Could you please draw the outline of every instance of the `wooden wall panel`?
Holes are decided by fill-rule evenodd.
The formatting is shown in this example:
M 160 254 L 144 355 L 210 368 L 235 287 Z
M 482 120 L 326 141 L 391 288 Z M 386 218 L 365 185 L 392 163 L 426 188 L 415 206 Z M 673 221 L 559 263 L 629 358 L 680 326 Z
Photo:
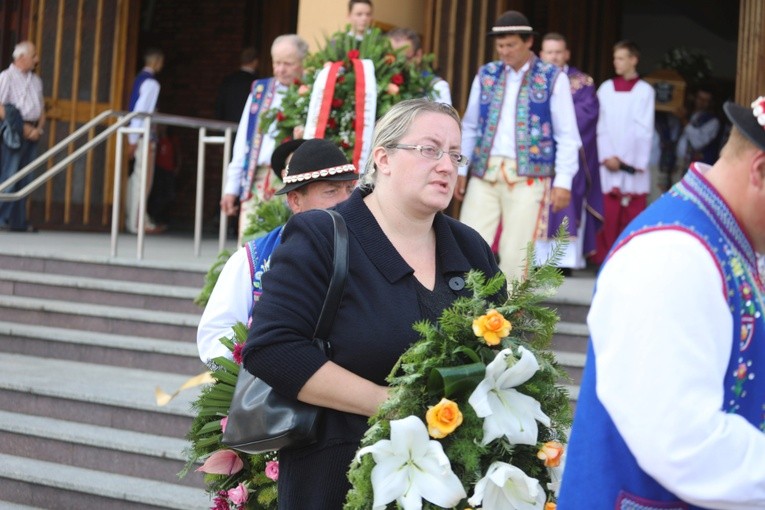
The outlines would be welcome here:
M 748 105 L 757 97 L 765 95 L 765 28 L 765 3 L 760 0 L 741 0 L 740 11 L 735 101 L 740 104 Z

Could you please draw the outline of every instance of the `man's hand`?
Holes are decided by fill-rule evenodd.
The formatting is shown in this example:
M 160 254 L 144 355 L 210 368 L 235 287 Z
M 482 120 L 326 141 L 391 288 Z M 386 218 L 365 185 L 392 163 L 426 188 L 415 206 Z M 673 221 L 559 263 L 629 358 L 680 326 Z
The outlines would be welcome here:
M 239 208 L 236 204 L 237 195 L 232 194 L 224 194 L 220 202 L 220 206 L 223 213 L 228 216 L 234 216 L 239 212 Z
M 616 157 L 609 157 L 603 161 L 603 165 L 611 172 L 615 172 L 619 171 L 619 168 L 621 164 L 620 158 Z
M 463 201 L 465 194 L 468 180 L 468 176 L 458 176 L 457 183 L 454 192 L 454 199 L 460 202 Z
M 563 209 L 569 205 L 571 201 L 571 191 L 564 188 L 557 187 L 553 187 L 551 193 L 551 200 L 552 208 L 553 212 L 557 212 Z

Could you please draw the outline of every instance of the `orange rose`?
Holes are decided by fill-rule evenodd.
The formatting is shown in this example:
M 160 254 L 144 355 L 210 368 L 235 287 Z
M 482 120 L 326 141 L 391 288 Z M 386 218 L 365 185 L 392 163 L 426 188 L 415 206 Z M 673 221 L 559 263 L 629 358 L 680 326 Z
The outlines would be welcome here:
M 463 416 L 456 403 L 443 397 L 438 404 L 429 408 L 426 414 L 426 419 L 429 435 L 436 439 L 441 439 L 452 433 L 463 422 Z
M 499 344 L 501 339 L 507 337 L 512 329 L 512 324 L 503 317 L 497 310 L 491 309 L 484 315 L 479 317 L 473 321 L 472 326 L 474 334 L 478 337 L 483 337 L 486 343 L 493 346 Z
M 547 441 L 537 453 L 537 457 L 541 460 L 543 460 L 546 467 L 558 467 L 560 464 L 561 458 L 564 452 L 564 447 L 560 442 L 554 441 Z
M 544 508 L 544 510 L 557 510 L 557 504 L 553 502 L 546 502 Z

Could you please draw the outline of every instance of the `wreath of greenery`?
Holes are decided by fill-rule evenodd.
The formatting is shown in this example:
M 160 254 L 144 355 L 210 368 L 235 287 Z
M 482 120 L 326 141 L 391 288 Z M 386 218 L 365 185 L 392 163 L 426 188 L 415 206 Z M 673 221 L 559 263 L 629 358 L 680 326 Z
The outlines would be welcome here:
M 305 125 L 311 93 L 317 73 L 325 64 L 333 62 L 344 62 L 335 87 L 330 114 L 324 138 L 335 142 L 345 153 L 351 161 L 355 144 L 356 101 L 355 96 L 356 77 L 350 59 L 370 59 L 374 64 L 377 93 L 376 117 L 381 117 L 396 103 L 402 100 L 432 96 L 433 84 L 436 78 L 432 71 L 433 54 L 425 55 L 420 64 L 408 63 L 403 49 L 393 50 L 387 37 L 377 28 L 372 28 L 360 41 L 347 32 L 338 32 L 326 38 L 324 46 L 306 58 L 304 65 L 306 80 L 296 82 L 289 87 L 279 109 L 266 110 L 261 119 L 262 130 L 267 131 L 276 122 L 276 142 L 281 143 L 292 138 L 294 128 Z

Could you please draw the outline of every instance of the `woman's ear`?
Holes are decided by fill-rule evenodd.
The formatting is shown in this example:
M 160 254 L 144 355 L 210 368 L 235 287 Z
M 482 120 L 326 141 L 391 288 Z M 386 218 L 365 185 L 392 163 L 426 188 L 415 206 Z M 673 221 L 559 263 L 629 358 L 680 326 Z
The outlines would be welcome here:
M 389 173 L 388 169 L 389 163 L 389 155 L 386 149 L 382 146 L 378 146 L 373 149 L 372 154 L 373 159 L 375 164 L 376 171 L 385 174 Z

